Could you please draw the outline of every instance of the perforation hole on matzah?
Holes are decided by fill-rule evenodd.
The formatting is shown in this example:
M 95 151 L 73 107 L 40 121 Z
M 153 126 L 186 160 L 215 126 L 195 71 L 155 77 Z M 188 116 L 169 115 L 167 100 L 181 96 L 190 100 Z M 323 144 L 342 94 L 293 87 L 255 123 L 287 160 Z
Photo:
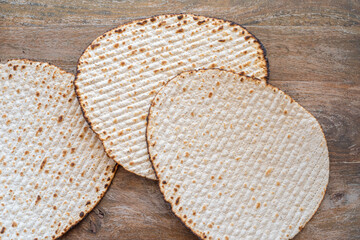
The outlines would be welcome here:
M 117 164 L 107 156 L 100 141 L 91 130 L 82 115 L 80 106 L 77 100 L 73 86 L 74 76 L 52 65 L 26 60 L 12 60 L 0 66 L 0 88 L 1 92 L 0 107 L 0 239 L 55 239 L 63 234 L 83 218 L 100 200 L 108 188 L 115 173 Z
M 102 141 L 109 156 L 128 170 L 142 176 L 152 179 L 156 179 L 147 154 L 145 133 L 146 129 L 146 119 L 151 101 L 159 89 L 171 78 L 184 71 L 203 68 L 221 68 L 256 77 L 265 81 L 268 76 L 268 68 L 264 50 L 258 40 L 244 28 L 237 24 L 224 20 L 186 14 L 178 15 L 163 15 L 134 21 L 123 25 L 106 33 L 94 40 L 79 59 L 75 83 L 76 89 L 85 117 Z
M 313 216 L 324 196 L 329 176 L 329 160 L 325 137 L 317 120 L 308 112 L 283 92 L 263 82 L 230 72 L 215 69 L 186 72 L 174 78 L 157 94 L 152 103 L 148 119 L 147 137 L 149 152 L 165 200 L 171 204 L 173 212 L 196 234 L 203 239 L 289 239 L 294 237 Z

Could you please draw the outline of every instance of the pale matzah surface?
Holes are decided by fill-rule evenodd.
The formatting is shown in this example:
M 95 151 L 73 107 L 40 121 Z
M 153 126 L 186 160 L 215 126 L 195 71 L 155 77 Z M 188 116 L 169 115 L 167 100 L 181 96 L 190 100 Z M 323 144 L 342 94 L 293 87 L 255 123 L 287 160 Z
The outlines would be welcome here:
M 329 162 L 326 141 L 320 126 L 313 116 L 283 92 L 265 83 L 225 71 L 217 70 L 203 70 L 183 73 L 169 82 L 155 97 L 150 110 L 147 135 L 150 156 L 158 178 L 160 187 L 166 201 L 170 203 L 175 214 L 202 239 L 290 239 L 300 231 L 316 211 L 325 193 L 329 175 Z
M 75 84 L 77 94 L 87 120 L 103 142 L 106 153 L 126 169 L 139 175 L 152 179 L 156 179 L 148 157 L 145 134 L 146 128 L 146 119 L 151 101 L 159 89 L 171 78 L 184 71 L 202 68 L 222 68 L 266 80 L 268 76 L 267 64 L 264 52 L 258 40 L 246 30 L 237 24 L 223 20 L 187 14 L 179 15 L 164 15 L 135 21 L 121 26 L 106 33 L 95 40 L 85 51 L 79 60 Z
M 11 239 L 53 239 L 59 237 L 85 216 L 100 200 L 106 191 L 114 175 L 116 168 L 116 163 L 107 157 L 100 141 L 91 130 L 82 115 L 73 86 L 74 76 L 46 63 L 42 63 L 25 60 L 13 60 L 0 66 L 0 165 L 0 239 L 4 240 Z

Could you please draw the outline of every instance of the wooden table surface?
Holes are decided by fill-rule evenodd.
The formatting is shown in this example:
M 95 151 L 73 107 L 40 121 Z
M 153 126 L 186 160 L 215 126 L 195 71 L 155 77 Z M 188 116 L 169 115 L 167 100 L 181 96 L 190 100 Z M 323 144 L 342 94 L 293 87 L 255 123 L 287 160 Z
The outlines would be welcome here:
M 70 72 L 75 74 L 77 59 L 92 40 L 106 31 L 123 23 L 139 18 L 160 14 L 185 12 L 217 17 L 240 23 L 260 39 L 266 48 L 270 65 L 270 83 L 286 92 L 307 109 L 318 119 L 324 130 L 327 139 L 330 156 L 330 180 L 325 198 L 315 216 L 294 239 L 301 240 L 307 239 L 348 240 L 360 239 L 360 26 L 360 0 L 339 1 L 335 0 L 307 1 L 279 1 L 247 0 L 243 1 L 227 0 L 204 1 L 186 0 L 177 1 L 171 0 L 142 1 L 128 0 L 110 0 L 91 1 L 71 0 L 62 1 L 50 0 L 46 1 L 32 0 L 0 0 L 0 59 L 2 64 L 12 58 L 25 58 L 52 63 Z M 120 168 L 107 194 L 97 207 L 81 222 L 60 239 L 82 239 L 197 239 L 169 210 L 161 195 L 156 182 L 139 177 Z

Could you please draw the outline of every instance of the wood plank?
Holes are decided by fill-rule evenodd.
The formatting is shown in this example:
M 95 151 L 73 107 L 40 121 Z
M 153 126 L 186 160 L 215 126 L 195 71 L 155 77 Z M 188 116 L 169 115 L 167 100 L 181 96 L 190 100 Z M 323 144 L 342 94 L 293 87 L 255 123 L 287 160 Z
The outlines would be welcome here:
M 78 1 L 62 1 L 50 0 L 46 1 L 38 0 L 19 1 L 9 0 L 1 1 L 0 17 L 7 26 L 23 25 L 24 26 L 34 25 L 38 26 L 54 24 L 69 25 L 106 25 L 119 24 L 133 19 L 146 17 L 152 15 L 188 12 L 227 19 L 248 25 L 253 24 L 259 25 L 324 26 L 349 26 L 358 25 L 360 20 L 359 17 L 360 1 L 340 1 L 336 0 L 308 1 L 288 1 L 284 0 L 274 1 L 259 0 L 255 2 L 250 0 L 239 1 L 221 0 L 208 1 L 204 0 L 197 1 L 191 0 L 184 0 L 180 1 L 172 0 L 151 0 L 153 1 L 140 0 L 135 3 L 131 0 L 117 1 L 100 0 L 88 2 Z

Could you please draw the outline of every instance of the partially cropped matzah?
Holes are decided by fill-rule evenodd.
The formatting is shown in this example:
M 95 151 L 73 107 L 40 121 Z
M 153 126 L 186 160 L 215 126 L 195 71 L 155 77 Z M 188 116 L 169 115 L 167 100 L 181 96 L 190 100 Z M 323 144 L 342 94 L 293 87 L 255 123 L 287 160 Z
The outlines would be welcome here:
M 313 216 L 324 196 L 329 176 L 329 162 L 326 141 L 320 126 L 313 116 L 283 92 L 263 82 L 222 70 L 202 70 L 183 73 L 172 80 L 158 93 L 151 106 L 147 131 L 147 137 L 150 156 L 158 178 L 160 187 L 166 201 L 171 204 L 173 212 L 196 234 L 203 239 L 289 239 L 294 237 Z
M 115 162 L 106 156 L 101 143 L 88 126 L 82 115 L 73 87 L 74 76 L 46 63 L 34 62 L 26 60 L 13 60 L 0 66 L 0 165 L 0 239 L 4 240 L 11 239 L 54 239 L 63 234 L 84 217 L 100 200 L 108 188 L 114 175 L 116 168 Z
M 145 19 L 137 20 L 114 29 L 97 38 L 85 51 L 79 60 L 75 84 L 77 94 L 85 116 L 92 128 L 103 142 L 106 152 L 112 158 L 126 169 L 139 175 L 152 179 L 156 179 L 148 157 L 145 134 L 146 128 L 146 119 L 151 101 L 159 89 L 171 78 L 184 71 L 203 68 L 221 68 L 256 77 L 265 81 L 269 75 L 264 51 L 258 40 L 245 29 L 237 24 L 223 20 L 187 14 L 179 15 L 163 15 Z

